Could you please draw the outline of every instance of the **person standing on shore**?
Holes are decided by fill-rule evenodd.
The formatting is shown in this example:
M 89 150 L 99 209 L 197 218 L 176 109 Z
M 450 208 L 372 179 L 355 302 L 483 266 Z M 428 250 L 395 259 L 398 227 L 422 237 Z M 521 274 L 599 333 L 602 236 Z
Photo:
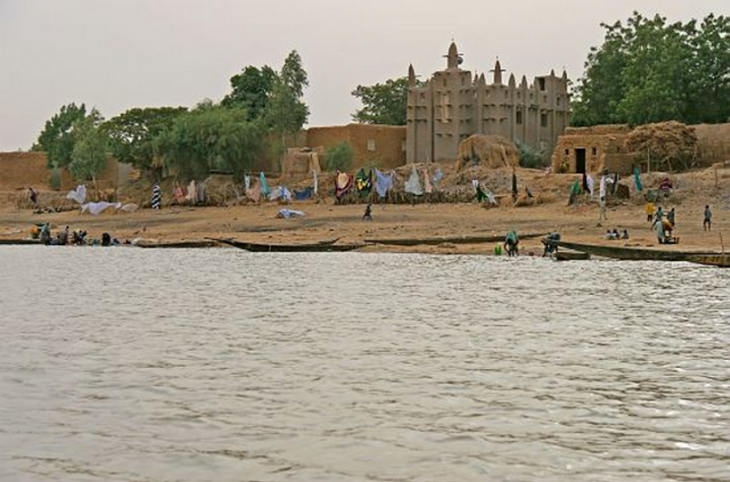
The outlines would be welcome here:
M 607 184 L 613 184 L 614 181 L 608 176 L 608 171 L 604 170 L 600 181 L 599 192 L 599 227 L 602 220 L 607 220 L 606 206 Z
M 673 207 L 667 215 L 667 220 L 670 224 L 673 231 L 674 230 L 676 223 L 676 217 L 675 208 Z
M 710 209 L 709 205 L 706 205 L 705 208 L 704 212 L 704 216 L 703 227 L 705 231 L 711 231 L 712 221 L 712 212 Z
M 655 210 L 655 206 L 653 202 L 649 201 L 646 205 L 645 208 L 645 212 L 647 216 L 647 222 L 652 222 L 654 218 Z
M 662 223 L 663 221 L 664 214 L 661 206 L 660 205 L 657 209 L 654 220 L 654 223 Z
M 161 207 L 161 189 L 158 183 L 155 183 L 153 187 L 153 192 L 152 196 L 151 205 L 152 209 L 159 210 Z

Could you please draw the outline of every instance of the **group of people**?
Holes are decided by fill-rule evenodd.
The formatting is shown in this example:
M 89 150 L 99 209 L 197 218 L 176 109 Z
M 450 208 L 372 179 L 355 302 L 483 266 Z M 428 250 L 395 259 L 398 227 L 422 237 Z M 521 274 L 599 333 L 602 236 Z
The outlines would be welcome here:
M 626 240 L 631 239 L 628 232 L 625 228 L 621 234 L 615 227 L 613 230 L 607 230 L 605 234 L 605 239 L 610 240 L 619 240 L 621 239 Z
M 35 239 L 39 239 L 42 245 L 61 246 L 71 245 L 80 246 L 86 245 L 103 246 L 111 246 L 121 244 L 119 240 L 113 237 L 108 233 L 103 233 L 101 239 L 96 239 L 88 240 L 88 231 L 80 229 L 70 230 L 69 226 L 65 226 L 65 228 L 57 232 L 54 237 L 49 223 L 42 223 L 44 224 L 34 226 L 31 232 L 31 236 Z
M 652 223 L 652 228 L 656 233 L 659 244 L 678 244 L 678 239 L 672 235 L 676 227 L 676 212 L 674 206 L 668 213 L 664 213 L 662 206 L 658 206 L 655 211 L 653 203 L 648 202 L 645 209 L 647 216 L 647 221 Z

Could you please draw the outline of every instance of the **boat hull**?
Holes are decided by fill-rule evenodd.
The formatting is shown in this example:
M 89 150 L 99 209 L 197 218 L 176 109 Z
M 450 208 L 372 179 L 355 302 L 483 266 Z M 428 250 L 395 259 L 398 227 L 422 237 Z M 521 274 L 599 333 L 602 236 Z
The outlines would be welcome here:
M 218 242 L 241 249 L 252 252 L 339 252 L 352 251 L 366 246 L 362 244 L 334 244 L 337 240 L 310 244 L 292 244 L 288 245 L 276 244 L 267 244 L 243 242 L 232 240 L 216 239 Z
M 401 238 L 379 239 L 365 239 L 366 243 L 397 246 L 441 245 L 446 243 L 453 244 L 476 244 L 498 242 L 504 242 L 506 236 L 502 235 L 497 236 L 492 235 L 488 236 L 455 236 L 443 237 L 421 238 Z M 544 232 L 539 234 L 530 234 L 520 235 L 520 240 L 532 239 L 544 236 Z
M 588 260 L 592 259 L 591 258 L 591 254 L 582 252 L 572 252 L 560 251 L 554 254 L 555 260 L 560 261 Z
M 671 251 L 641 248 L 631 248 L 615 246 L 594 245 L 561 241 L 557 244 L 563 248 L 590 254 L 596 256 L 624 260 L 633 260 L 640 261 L 644 260 L 663 261 L 691 261 L 691 258 L 696 257 L 717 256 L 717 253 L 686 252 L 682 251 Z

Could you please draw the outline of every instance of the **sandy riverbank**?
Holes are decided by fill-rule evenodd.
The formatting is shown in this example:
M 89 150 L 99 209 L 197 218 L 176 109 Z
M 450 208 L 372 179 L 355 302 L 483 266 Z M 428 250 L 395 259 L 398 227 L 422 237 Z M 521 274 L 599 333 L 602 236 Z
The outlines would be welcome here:
M 141 239 L 166 242 L 186 240 L 202 240 L 208 237 L 230 237 L 244 241 L 282 243 L 310 242 L 339 237 L 344 242 L 359 242 L 371 238 L 419 238 L 436 236 L 503 235 L 512 227 L 522 234 L 559 231 L 565 240 L 633 246 L 659 246 L 643 211 L 643 205 L 630 202 L 608 209 L 608 221 L 597 226 L 598 208 L 594 203 L 569 208 L 562 200 L 531 207 L 506 207 L 486 209 L 477 203 L 463 204 L 379 205 L 373 206 L 373 222 L 362 222 L 363 205 L 336 206 L 331 203 L 301 202 L 293 206 L 307 214 L 304 218 L 284 220 L 275 218 L 280 205 L 270 204 L 225 207 L 173 207 L 157 212 L 146 209 L 131 214 L 107 213 L 96 217 L 74 211 L 49 214 L 34 214 L 30 211 L 6 207 L 0 210 L 0 239 L 25 237 L 34 222 L 50 222 L 56 228 L 66 226 L 87 229 L 92 237 L 99 237 L 103 231 L 122 239 Z M 713 231 L 709 233 L 702 230 L 703 209 L 706 202 L 712 203 L 716 196 L 710 195 L 701 198 L 685 200 L 677 208 L 677 234 L 682 240 L 677 249 L 719 251 L 721 246 L 719 233 L 724 232 L 730 244 L 730 218 L 716 204 Z M 454 245 L 449 243 L 436 246 L 397 247 L 391 246 L 372 246 L 365 249 L 377 251 L 444 253 L 491 253 L 495 244 Z M 632 237 L 629 241 L 603 241 L 603 235 L 607 228 L 627 229 Z M 524 241 L 523 251 L 542 252 L 539 239 Z

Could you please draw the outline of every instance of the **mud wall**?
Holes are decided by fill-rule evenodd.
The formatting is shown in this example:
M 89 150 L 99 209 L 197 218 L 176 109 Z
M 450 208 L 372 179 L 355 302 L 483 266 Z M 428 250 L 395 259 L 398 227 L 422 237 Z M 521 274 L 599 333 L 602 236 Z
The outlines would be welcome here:
M 350 124 L 345 126 L 321 127 L 310 128 L 307 132 L 307 146 L 313 148 L 321 147 L 325 149 L 343 141 L 349 142 L 352 146 L 354 151 L 353 170 L 363 167 L 377 167 L 383 169 L 393 169 L 405 164 L 405 148 L 406 128 L 402 126 L 390 126 L 359 124 Z
M 708 166 L 717 162 L 721 162 L 730 161 L 730 122 L 723 124 L 702 124 L 693 126 L 698 140 L 698 159 L 701 165 Z
M 47 167 L 47 155 L 43 152 L 6 152 L 0 154 L 0 190 L 11 191 L 25 189 L 32 187 L 37 190 L 50 190 L 51 171 Z M 120 164 L 115 158 L 108 158 L 106 168 L 99 177 L 97 182 L 99 189 L 114 189 L 125 183 L 129 179 L 132 169 L 130 165 Z M 61 184 L 61 190 L 68 190 L 74 188 L 77 184 L 67 170 L 63 169 L 60 174 Z
M 49 189 L 50 172 L 46 167 L 47 159 L 45 153 L 39 152 L 5 152 L 0 154 L 0 190 L 16 190 L 31 187 L 37 189 Z

